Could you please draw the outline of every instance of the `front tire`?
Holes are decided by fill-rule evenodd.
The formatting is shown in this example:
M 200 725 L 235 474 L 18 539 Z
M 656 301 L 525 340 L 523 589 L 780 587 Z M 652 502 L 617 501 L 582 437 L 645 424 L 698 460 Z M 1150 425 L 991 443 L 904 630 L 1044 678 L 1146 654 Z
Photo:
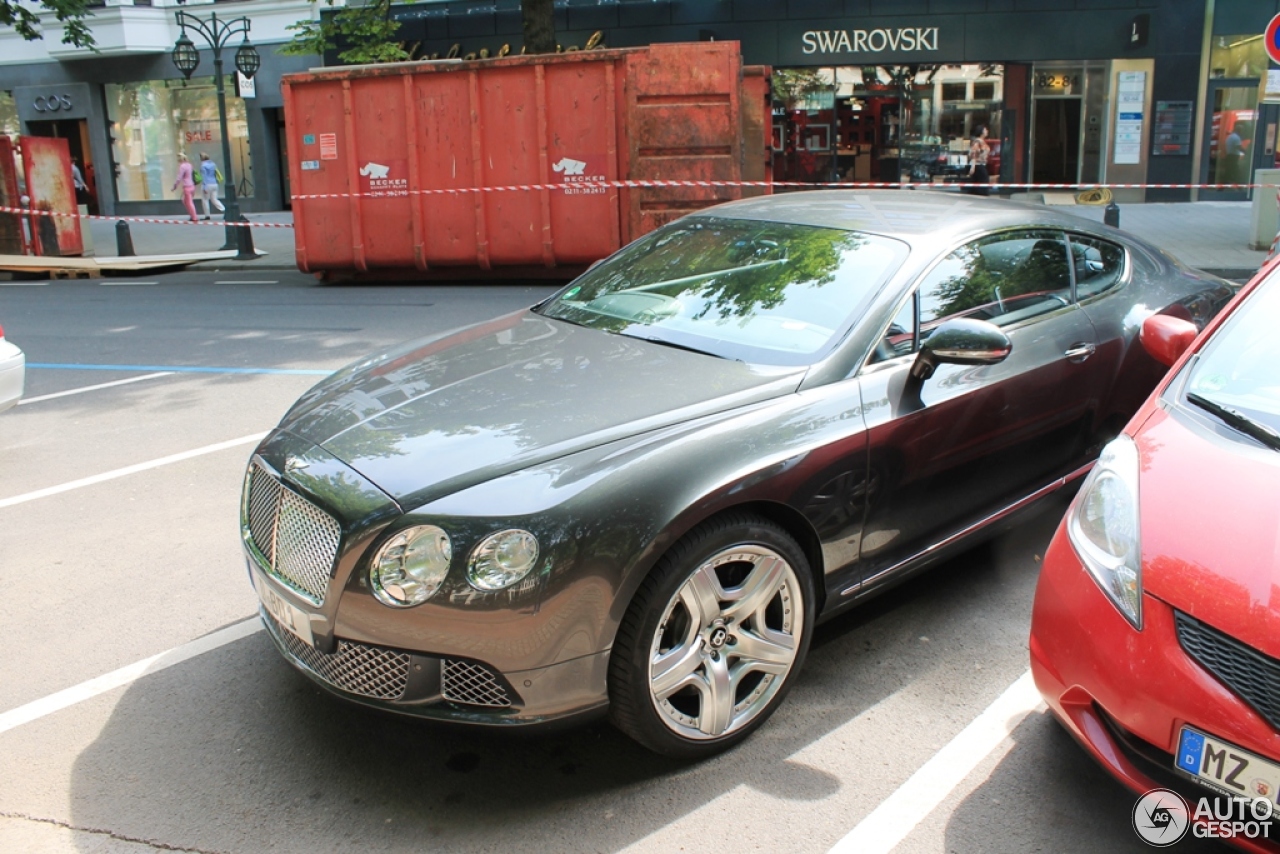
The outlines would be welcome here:
M 802 549 L 779 525 L 742 512 L 708 521 L 687 534 L 662 558 L 636 594 L 621 625 L 611 658 L 609 679 L 612 721 L 625 733 L 657 753 L 680 758 L 700 758 L 720 752 L 743 740 L 773 713 L 789 689 L 809 647 L 815 614 L 812 572 Z

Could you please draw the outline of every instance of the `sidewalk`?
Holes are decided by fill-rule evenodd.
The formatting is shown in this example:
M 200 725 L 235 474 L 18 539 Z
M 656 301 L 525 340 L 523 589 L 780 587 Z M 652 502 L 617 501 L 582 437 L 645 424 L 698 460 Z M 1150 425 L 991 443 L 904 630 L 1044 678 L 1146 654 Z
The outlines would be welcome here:
M 1120 204 L 1119 228 L 1166 250 L 1190 266 L 1228 278 L 1247 279 L 1262 265 L 1268 252 L 1249 249 L 1252 224 L 1252 201 L 1230 202 L 1204 201 L 1191 203 Z M 1057 209 L 1101 223 L 1104 219 L 1105 205 L 1069 205 Z
M 147 220 L 165 220 L 169 222 L 127 222 L 136 256 L 196 253 L 221 249 L 226 239 L 226 229 L 219 218 L 191 223 L 185 216 L 177 217 L 147 216 Z M 244 261 L 221 259 L 192 265 L 189 269 L 206 270 L 256 269 L 263 270 L 296 270 L 292 213 L 288 211 L 246 215 L 250 222 L 267 224 L 271 227 L 252 227 L 252 234 L 255 250 L 267 253 L 256 260 Z M 89 220 L 89 231 L 94 245 L 94 256 L 99 258 L 117 256 L 117 222 L 113 220 Z
M 1249 249 L 1252 202 L 1236 202 L 1120 204 L 1120 228 L 1165 249 L 1187 264 L 1228 278 L 1247 279 L 1260 267 L 1268 253 Z M 186 253 L 220 249 L 224 241 L 224 228 L 218 220 L 190 224 L 183 218 L 173 217 L 172 224 L 129 222 L 129 226 L 136 255 Z M 296 270 L 292 227 L 256 227 L 252 229 L 255 249 L 269 253 L 255 261 L 219 260 L 197 264 L 191 268 L 212 270 L 251 269 Z M 117 255 L 115 221 L 91 220 L 90 227 L 97 257 Z M 1105 213 L 1104 205 L 1060 205 L 1055 209 L 1101 223 Z M 249 215 L 250 222 L 292 226 L 291 211 Z

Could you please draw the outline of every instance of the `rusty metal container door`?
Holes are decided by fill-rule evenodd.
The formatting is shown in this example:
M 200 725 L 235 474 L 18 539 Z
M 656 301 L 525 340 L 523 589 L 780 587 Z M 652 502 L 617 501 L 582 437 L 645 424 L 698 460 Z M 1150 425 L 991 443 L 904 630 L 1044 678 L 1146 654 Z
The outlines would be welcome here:
M 743 172 L 742 111 L 741 103 L 742 67 L 737 42 L 701 42 L 680 44 L 653 44 L 647 50 L 628 55 L 625 100 L 628 158 L 627 177 L 634 180 L 713 182 L 740 182 Z M 623 195 L 627 210 L 625 241 L 629 241 L 683 215 L 725 201 L 742 198 L 740 187 L 707 185 L 686 187 L 633 188 Z

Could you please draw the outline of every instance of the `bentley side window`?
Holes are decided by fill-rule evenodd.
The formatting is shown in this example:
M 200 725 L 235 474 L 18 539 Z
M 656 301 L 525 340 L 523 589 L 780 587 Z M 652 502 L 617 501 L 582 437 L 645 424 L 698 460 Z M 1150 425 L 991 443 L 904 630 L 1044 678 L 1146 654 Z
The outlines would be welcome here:
M 913 353 L 916 347 L 916 302 L 914 294 L 899 310 L 867 362 L 871 364 Z
M 999 233 L 970 243 L 951 253 L 926 276 L 919 289 L 921 333 L 925 334 L 946 319 L 964 317 L 986 320 L 998 326 L 1006 326 L 1053 312 L 1071 304 L 1071 272 L 1065 235 L 1042 229 L 1026 229 Z
M 1072 235 L 1070 239 L 1077 289 L 1077 299 L 1084 300 L 1101 293 L 1115 286 L 1120 280 L 1124 266 L 1124 250 L 1119 246 L 1096 238 Z

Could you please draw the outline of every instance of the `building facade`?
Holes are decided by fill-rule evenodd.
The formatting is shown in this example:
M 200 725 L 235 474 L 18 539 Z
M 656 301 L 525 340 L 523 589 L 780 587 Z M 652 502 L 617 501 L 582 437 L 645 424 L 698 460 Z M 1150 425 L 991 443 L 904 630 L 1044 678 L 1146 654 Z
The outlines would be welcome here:
M 1280 10 L 1279 0 L 581 0 L 556 4 L 557 37 L 567 50 L 595 41 L 616 48 L 660 41 L 737 40 L 747 64 L 773 67 L 773 177 L 786 181 L 947 181 L 967 172 L 968 138 L 983 124 L 991 130 L 993 178 L 1011 184 L 1182 184 L 1176 189 L 1116 190 L 1121 201 L 1247 198 L 1248 190 L 1222 186 L 1248 183 L 1256 168 L 1274 166 L 1279 107 L 1262 102 L 1269 63 L 1261 40 L 1268 23 Z M 521 26 L 520 0 L 452 0 L 395 7 L 403 38 L 418 58 L 496 55 L 507 46 L 519 53 Z
M 566 50 L 597 43 L 617 48 L 666 41 L 737 40 L 746 64 L 772 67 L 772 170 L 776 181 L 948 181 L 966 172 L 969 137 L 983 124 L 991 130 L 993 179 L 1010 184 L 1179 184 L 1178 189 L 1117 190 L 1119 200 L 1246 199 L 1255 169 L 1275 166 L 1280 106 L 1264 102 L 1270 62 L 1263 47 L 1263 32 L 1280 9 L 1280 0 L 556 0 L 556 31 Z M 276 49 L 291 36 L 287 26 L 321 13 L 308 0 L 104 0 L 89 22 L 100 47 L 96 53 L 61 44 L 61 26 L 49 15 L 43 41 L 24 42 L 10 28 L 0 28 L 0 133 L 66 137 L 93 190 L 92 210 L 110 214 L 180 213 L 179 195 L 171 190 L 179 152 L 222 158 L 210 51 L 197 40 L 203 62 L 188 82 L 171 62 L 178 7 L 198 16 L 247 17 L 263 63 L 251 92 L 238 93 L 232 61 L 236 43 L 224 49 L 232 175 L 247 212 L 288 208 L 288 152 L 279 82 L 283 74 L 321 65 L 321 58 L 281 56 Z M 416 58 L 484 56 L 521 48 L 521 0 L 436 0 L 393 6 L 406 45 Z
M 308 0 L 249 0 L 235 3 L 197 0 L 107 0 L 105 5 L 91 3 L 89 24 L 97 44 L 97 52 L 61 44 L 62 30 L 51 14 L 42 19 L 44 39 L 27 43 L 9 28 L 0 28 L 0 134 L 64 137 L 90 188 L 90 212 L 110 214 L 175 214 L 181 212 L 180 193 L 172 190 L 180 152 L 196 163 L 204 152 L 234 181 L 243 211 L 281 210 L 289 203 L 287 157 L 279 81 L 283 74 L 320 65 L 320 58 L 281 56 L 276 49 L 293 35 L 285 27 L 319 14 Z M 233 57 L 241 39 L 235 38 L 222 50 L 231 163 L 224 165 L 211 50 L 193 33 L 202 61 L 189 81 L 174 66 L 171 53 L 180 33 L 174 14 L 179 8 L 206 21 L 213 15 L 224 21 L 242 17 L 250 19 L 250 38 L 262 59 L 251 85 L 237 78 Z

